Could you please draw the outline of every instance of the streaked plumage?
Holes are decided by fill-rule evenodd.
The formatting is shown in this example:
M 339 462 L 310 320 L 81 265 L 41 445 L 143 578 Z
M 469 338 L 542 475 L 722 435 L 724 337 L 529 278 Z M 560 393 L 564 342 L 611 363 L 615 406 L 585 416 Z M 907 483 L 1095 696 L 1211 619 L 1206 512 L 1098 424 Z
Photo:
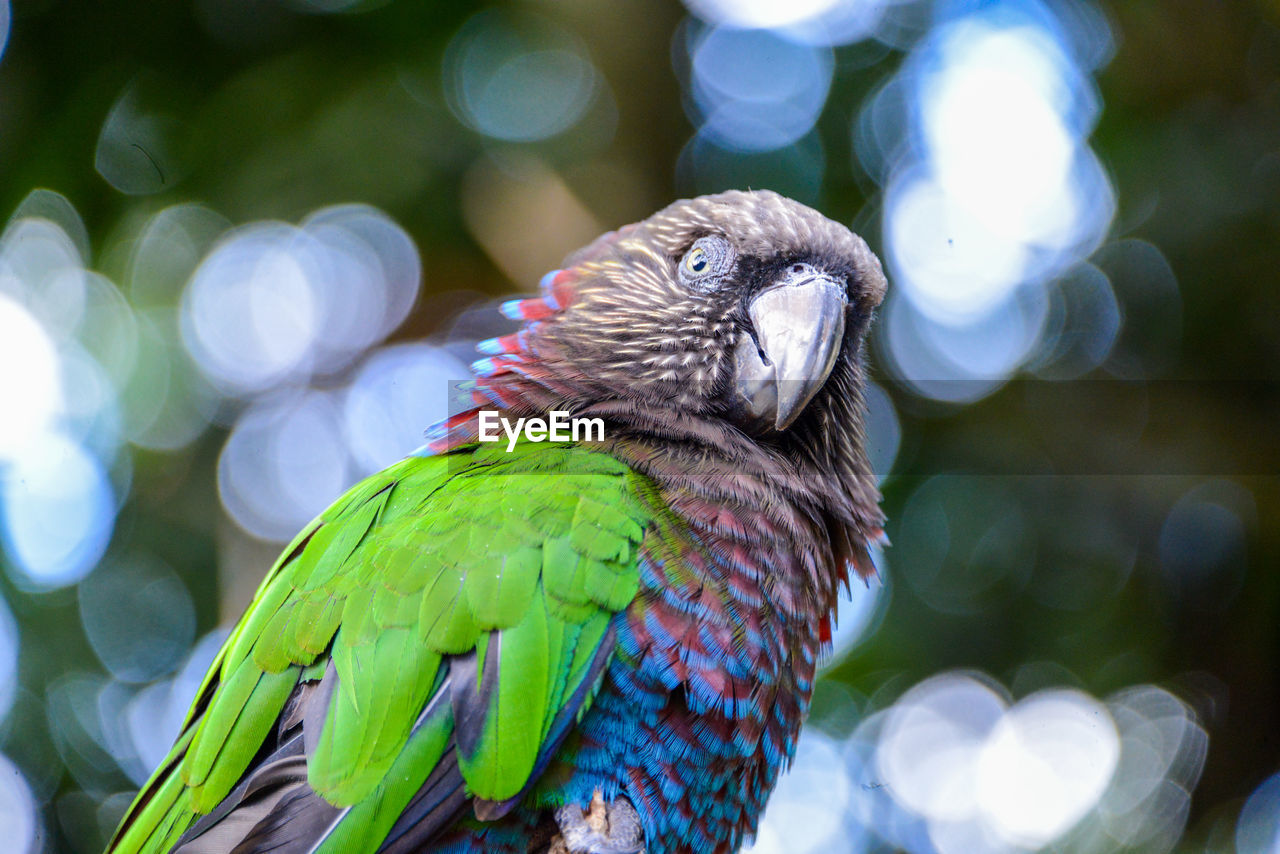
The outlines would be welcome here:
M 649 854 L 733 851 L 753 829 L 780 770 L 793 753 L 841 582 L 871 573 L 866 544 L 881 534 L 878 496 L 862 450 L 862 339 L 886 285 L 878 263 L 860 238 L 814 211 L 771 193 L 730 193 L 677 203 L 645 221 L 599 238 L 542 281 L 542 296 L 503 307 L 526 323 L 518 334 L 483 343 L 471 409 L 450 418 L 422 452 L 355 486 L 287 547 L 209 672 L 177 744 L 135 802 L 112 845 L 111 852 L 541 852 L 557 834 L 556 807 L 625 798 L 638 817 Z M 760 315 L 761 306 L 811 304 L 837 321 L 830 354 L 808 359 L 805 387 L 743 399 L 744 374 L 785 371 L 778 352 L 803 352 L 803 330 Z M 606 420 L 605 440 L 594 444 L 476 444 L 479 408 L 497 408 L 513 419 L 559 409 Z M 786 286 L 783 303 L 759 297 Z

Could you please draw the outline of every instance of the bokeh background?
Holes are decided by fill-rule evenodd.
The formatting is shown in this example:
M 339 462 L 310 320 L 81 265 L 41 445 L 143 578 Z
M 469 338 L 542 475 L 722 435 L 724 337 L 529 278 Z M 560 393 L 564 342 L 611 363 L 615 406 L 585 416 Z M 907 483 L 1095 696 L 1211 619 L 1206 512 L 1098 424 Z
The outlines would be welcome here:
M 0 848 L 14 852 L 98 852 L 139 784 L 165 751 L 204 669 L 283 541 L 349 484 L 415 448 L 496 319 L 495 299 L 533 286 L 568 251 L 677 197 L 734 187 L 775 188 L 852 225 L 884 256 L 893 287 L 873 336 L 872 443 L 890 521 L 879 581 L 852 591 L 795 765 L 771 801 L 753 852 L 1280 851 L 1280 487 L 1280 6 L 1268 0 L 771 0 L 436 2 L 405 0 L 0 0 L 0 558 Z

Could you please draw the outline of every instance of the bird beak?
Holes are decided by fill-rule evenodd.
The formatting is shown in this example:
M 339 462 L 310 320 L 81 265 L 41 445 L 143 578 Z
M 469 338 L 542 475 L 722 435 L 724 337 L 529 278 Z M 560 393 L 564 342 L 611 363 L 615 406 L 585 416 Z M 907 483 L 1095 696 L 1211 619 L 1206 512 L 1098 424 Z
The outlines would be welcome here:
M 792 265 L 775 283 L 754 297 L 748 308 L 748 315 L 755 332 L 755 340 L 745 334 L 737 346 L 735 388 L 739 403 L 751 419 L 783 432 L 790 426 L 823 385 L 833 369 L 842 347 L 848 298 L 844 283 L 807 264 Z

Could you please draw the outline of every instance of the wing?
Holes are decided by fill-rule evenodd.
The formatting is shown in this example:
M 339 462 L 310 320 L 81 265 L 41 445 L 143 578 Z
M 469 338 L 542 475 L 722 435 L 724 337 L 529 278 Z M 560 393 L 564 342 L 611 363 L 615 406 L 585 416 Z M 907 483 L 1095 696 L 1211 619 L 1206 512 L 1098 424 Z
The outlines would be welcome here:
M 632 601 L 638 590 L 637 547 L 656 510 L 647 481 L 610 457 L 569 445 L 520 445 L 510 455 L 497 445 L 483 445 L 460 454 L 408 459 L 357 485 L 299 534 L 275 565 L 209 671 L 174 747 L 128 811 L 108 852 L 329 852 L 410 850 L 455 820 L 469 799 L 479 819 L 500 817 L 518 801 L 591 701 L 614 648 L 612 618 Z

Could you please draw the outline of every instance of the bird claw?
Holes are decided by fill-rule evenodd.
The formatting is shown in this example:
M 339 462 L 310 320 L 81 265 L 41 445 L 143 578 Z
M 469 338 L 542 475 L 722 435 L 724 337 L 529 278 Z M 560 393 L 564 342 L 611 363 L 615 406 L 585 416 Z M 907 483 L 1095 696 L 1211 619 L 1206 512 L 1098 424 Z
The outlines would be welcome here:
M 601 791 L 597 789 L 587 810 L 576 804 L 570 804 L 560 807 L 555 814 L 564 848 L 570 854 L 644 854 L 645 848 L 643 832 L 638 814 L 630 801 L 621 796 L 606 804 Z

